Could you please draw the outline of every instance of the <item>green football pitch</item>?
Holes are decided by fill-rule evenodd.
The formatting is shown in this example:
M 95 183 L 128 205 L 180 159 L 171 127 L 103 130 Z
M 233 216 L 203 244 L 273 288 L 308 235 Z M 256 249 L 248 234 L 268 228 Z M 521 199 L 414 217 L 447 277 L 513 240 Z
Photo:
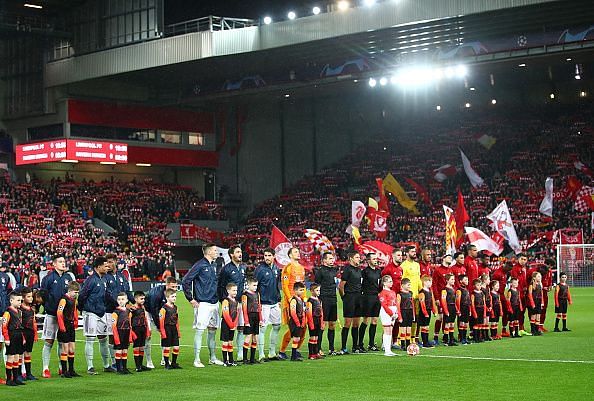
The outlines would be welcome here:
M 424 350 L 417 357 L 410 357 L 399 351 L 399 357 L 388 358 L 376 353 L 330 357 L 316 361 L 291 362 L 283 361 L 231 368 L 210 366 L 200 369 L 192 368 L 193 350 L 192 310 L 181 295 L 179 305 L 182 332 L 180 362 L 184 370 L 166 371 L 159 366 L 153 371 L 125 376 L 106 373 L 91 377 L 85 374 L 84 344 L 81 331 L 77 332 L 78 338 L 76 367 L 82 378 L 66 379 L 56 377 L 58 363 L 56 353 L 52 351 L 52 378 L 29 382 L 26 386 L 0 388 L 0 397 L 4 400 L 138 400 L 270 400 L 312 399 L 333 400 L 458 400 L 462 399 L 509 400 L 594 400 L 594 352 L 592 344 L 594 337 L 594 288 L 573 288 L 572 293 L 574 304 L 569 310 L 568 327 L 573 331 L 562 333 L 549 332 L 540 337 L 525 337 L 452 348 L 440 347 Z M 34 375 L 41 376 L 41 344 L 37 343 L 34 355 Z M 158 366 L 160 350 L 157 335 L 153 337 L 153 359 Z M 551 331 L 554 323 L 553 305 L 549 305 L 546 327 Z M 95 367 L 102 367 L 96 344 Z M 201 359 L 206 363 L 208 352 L 203 346 Z M 301 352 L 305 355 L 308 347 L 306 342 Z M 336 344 L 340 342 L 340 333 L 337 329 Z M 381 343 L 381 331 L 376 337 L 377 342 Z M 328 344 L 324 338 L 324 350 Z

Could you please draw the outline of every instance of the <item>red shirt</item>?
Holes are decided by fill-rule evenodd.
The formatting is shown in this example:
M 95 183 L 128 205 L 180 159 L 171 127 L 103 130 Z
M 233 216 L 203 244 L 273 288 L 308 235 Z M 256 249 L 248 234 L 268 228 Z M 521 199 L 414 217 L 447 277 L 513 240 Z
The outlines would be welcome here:
M 395 293 L 399 293 L 401 289 L 401 283 L 403 272 L 401 267 L 395 265 L 392 261 L 386 265 L 381 274 L 382 276 L 387 275 L 391 276 L 393 280 L 393 285 L 392 289 Z
M 434 299 L 438 302 L 441 298 L 442 291 L 445 289 L 446 285 L 445 275 L 452 273 L 451 267 L 447 267 L 440 265 L 435 267 L 432 277 L 433 278 L 432 283 L 432 288 Z
M 499 288 L 498 293 L 503 296 L 505 295 L 505 289 L 507 282 L 507 274 L 503 268 L 504 267 L 500 267 L 500 268 L 494 270 L 493 274 L 491 278 L 492 281 L 498 281 L 499 283 Z
M 460 286 L 459 279 L 458 275 L 466 274 L 466 270 L 464 266 L 465 265 L 461 265 L 455 264 L 451 269 L 451 273 L 454 274 L 455 278 L 455 283 L 454 288 L 459 288 Z M 472 284 L 469 279 L 469 285 L 471 285 Z
M 489 276 L 492 274 L 491 269 L 486 265 L 481 265 L 478 267 L 478 271 L 479 277 L 483 274 L 487 274 Z
M 427 262 L 420 261 L 419 263 L 420 265 L 420 274 L 421 276 L 425 275 L 432 276 L 434 270 L 434 266 L 431 263 Z
M 396 297 L 396 293 L 391 290 L 382 289 L 378 296 L 381 306 L 388 315 L 391 316 L 397 313 L 397 308 Z M 392 310 L 396 308 L 396 311 Z
M 479 271 L 478 264 L 476 260 L 470 256 L 466 256 L 464 262 L 464 266 L 469 280 L 469 284 L 471 287 L 474 280 L 475 279 L 479 278 Z
M 510 273 L 511 277 L 518 279 L 518 290 L 523 298 L 526 294 L 528 285 L 527 282 L 527 272 L 525 268 L 518 264 L 515 264 L 512 269 Z

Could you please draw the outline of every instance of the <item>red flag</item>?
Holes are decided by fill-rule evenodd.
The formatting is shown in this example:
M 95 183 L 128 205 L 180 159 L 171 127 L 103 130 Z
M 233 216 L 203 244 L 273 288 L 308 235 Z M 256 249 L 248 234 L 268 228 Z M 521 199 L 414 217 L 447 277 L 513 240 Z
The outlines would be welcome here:
M 373 214 L 373 230 L 375 233 L 377 238 L 381 240 L 385 239 L 387 235 L 388 229 L 387 225 L 387 221 L 389 214 L 386 210 L 379 210 Z
M 385 192 L 383 188 L 383 180 L 380 178 L 376 178 L 376 182 L 378 187 L 379 195 L 378 210 L 383 210 L 388 212 L 389 215 L 389 207 L 388 200 L 385 194 Z
M 371 252 L 376 253 L 379 259 L 382 268 L 386 266 L 391 260 L 392 252 L 394 248 L 389 245 L 379 241 L 368 241 L 359 245 L 355 244 L 356 250 L 365 254 L 365 255 Z
M 291 249 L 292 245 L 291 243 L 282 231 L 281 231 L 273 224 L 272 231 L 270 241 L 270 247 L 275 250 L 275 257 L 276 261 L 280 266 L 285 267 L 289 262 L 288 251 Z
M 582 187 L 583 186 L 581 182 L 574 176 L 570 176 L 567 180 L 566 185 L 566 189 L 569 194 L 570 197 L 574 200 L 576 200 L 576 195 Z
M 405 178 L 406 182 L 414 188 L 418 195 L 426 204 L 431 206 L 432 204 L 427 189 L 410 178 Z
M 457 233 L 456 244 L 457 248 L 463 243 L 464 237 L 464 229 L 465 223 L 469 221 L 470 218 L 467 212 L 464 204 L 464 200 L 461 192 L 458 187 L 458 199 L 457 206 L 455 212 L 455 217 Z

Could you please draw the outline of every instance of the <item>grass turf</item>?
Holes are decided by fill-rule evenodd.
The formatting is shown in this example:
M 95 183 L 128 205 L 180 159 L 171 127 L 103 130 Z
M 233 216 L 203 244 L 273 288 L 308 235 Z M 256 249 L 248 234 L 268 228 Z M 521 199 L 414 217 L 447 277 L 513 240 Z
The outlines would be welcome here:
M 491 400 L 542 400 L 562 397 L 573 400 L 593 399 L 594 352 L 590 343 L 594 330 L 594 288 L 574 288 L 571 293 L 575 304 L 570 306 L 568 324 L 572 332 L 558 333 L 549 332 L 540 337 L 526 337 L 451 348 L 441 346 L 434 349 L 424 350 L 416 357 L 409 357 L 398 351 L 399 357 L 387 358 L 378 353 L 332 357 L 317 361 L 291 362 L 271 362 L 259 365 L 228 368 L 211 366 L 201 369 L 193 368 L 193 332 L 191 328 L 192 312 L 188 303 L 180 296 L 179 303 L 182 335 L 180 360 L 183 370 L 165 371 L 159 365 L 154 371 L 124 376 L 104 373 L 91 377 L 85 374 L 83 332 L 78 331 L 76 368 L 83 378 L 67 379 L 56 377 L 58 362 L 54 348 L 52 352 L 52 378 L 39 380 L 17 388 L 5 387 L 0 388 L 1 399 L 52 400 L 82 399 L 87 400 L 124 399 L 133 400 L 165 400 L 188 399 L 226 400 L 230 398 L 267 400 L 290 399 L 296 394 L 301 399 L 350 400 L 408 400 L 412 399 L 433 400 L 486 399 Z M 33 368 L 35 376 L 41 377 L 41 342 L 34 347 Z M 153 360 L 158 365 L 160 352 L 158 334 L 153 337 Z M 545 327 L 552 331 L 555 317 L 553 307 L 550 303 Z M 100 355 L 96 344 L 95 368 L 101 367 Z M 208 351 L 203 346 L 202 361 L 207 361 Z M 381 343 L 381 329 L 377 330 L 376 342 Z M 337 328 L 336 345 L 340 343 L 340 332 Z M 307 347 L 306 341 L 301 351 L 305 356 Z M 327 349 L 327 341 L 324 335 L 323 348 Z M 132 355 L 128 364 L 133 367 Z

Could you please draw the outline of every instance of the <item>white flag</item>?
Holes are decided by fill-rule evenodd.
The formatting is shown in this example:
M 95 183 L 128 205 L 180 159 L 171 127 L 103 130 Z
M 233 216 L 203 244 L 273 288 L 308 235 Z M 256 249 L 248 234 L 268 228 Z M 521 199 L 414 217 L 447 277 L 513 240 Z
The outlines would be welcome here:
M 456 244 L 457 234 L 456 223 L 454 213 L 452 209 L 444 205 L 443 204 L 443 208 L 445 217 L 445 232 L 446 250 L 446 254 L 449 254 L 453 256 L 456 251 Z
M 483 180 L 475 171 L 472 167 L 469 160 L 460 148 L 460 152 L 463 164 L 464 170 L 471 183 L 472 186 L 476 188 L 481 186 L 485 184 Z
M 487 217 L 492 223 L 492 228 L 505 238 L 516 254 L 522 251 L 517 235 L 506 201 L 504 199 Z
M 352 223 L 346 228 L 345 232 L 351 235 L 353 226 L 359 228 L 360 224 L 366 213 L 366 208 L 363 202 L 357 201 L 352 201 Z
M 553 211 L 553 178 L 547 177 L 545 184 L 545 189 L 546 193 L 540 205 L 539 209 L 540 213 L 541 213 L 547 216 L 552 217 Z
M 225 265 L 231 262 L 231 259 L 228 253 L 229 248 L 224 248 L 216 246 L 217 250 L 218 257 L 222 257 L 224 259 L 224 263 Z
M 503 250 L 503 246 L 494 241 L 490 237 L 480 230 L 472 227 L 465 227 L 465 231 L 469 242 L 477 247 L 478 250 L 481 251 L 486 250 L 495 255 L 499 256 Z

